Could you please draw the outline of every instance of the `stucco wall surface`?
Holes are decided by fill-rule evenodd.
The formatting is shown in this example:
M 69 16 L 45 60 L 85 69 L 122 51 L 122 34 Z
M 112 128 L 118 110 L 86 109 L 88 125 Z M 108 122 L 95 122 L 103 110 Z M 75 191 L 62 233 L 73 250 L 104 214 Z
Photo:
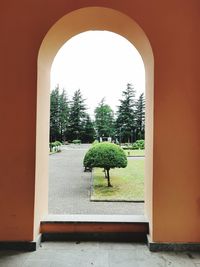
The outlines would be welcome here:
M 153 50 L 155 67 L 154 72 L 154 129 L 153 152 L 153 193 L 152 205 L 148 208 L 152 210 L 152 237 L 154 241 L 165 242 L 200 242 L 200 229 L 199 225 L 200 215 L 200 143 L 199 139 L 200 123 L 199 103 L 200 93 L 199 87 L 200 81 L 199 71 L 200 67 L 199 53 L 200 41 L 200 0 L 122 0 L 95 0 L 79 1 L 59 0 L 55 1 L 49 0 L 33 0 L 27 1 L 23 0 L 13 1 L 9 0 L 0 2 L 0 103 L 1 125 L 1 148 L 0 161 L 1 165 L 0 182 L 0 208 L 1 212 L 0 233 L 0 240 L 32 240 L 34 235 L 35 175 L 36 137 L 37 62 L 38 52 L 43 39 L 50 28 L 63 16 L 70 12 L 80 8 L 92 6 L 100 6 L 115 9 L 127 15 L 136 21 L 144 31 L 150 42 Z

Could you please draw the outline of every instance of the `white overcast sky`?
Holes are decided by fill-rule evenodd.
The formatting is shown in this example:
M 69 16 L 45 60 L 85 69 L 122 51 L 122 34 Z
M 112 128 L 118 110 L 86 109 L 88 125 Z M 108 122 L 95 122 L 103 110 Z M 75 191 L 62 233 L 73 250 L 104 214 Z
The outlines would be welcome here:
M 92 115 L 95 108 L 104 96 L 108 105 L 115 111 L 121 97 L 122 90 L 126 88 L 126 83 L 132 83 L 136 91 L 136 96 L 145 91 L 145 74 L 143 62 L 141 56 L 132 44 L 120 35 L 106 31 L 88 31 L 77 35 L 72 38 L 65 43 L 58 52 L 53 62 L 51 72 L 51 90 L 59 85 L 60 89 L 65 89 L 70 100 L 75 90 L 80 89 L 84 98 L 85 98 L 88 110 L 88 113 Z

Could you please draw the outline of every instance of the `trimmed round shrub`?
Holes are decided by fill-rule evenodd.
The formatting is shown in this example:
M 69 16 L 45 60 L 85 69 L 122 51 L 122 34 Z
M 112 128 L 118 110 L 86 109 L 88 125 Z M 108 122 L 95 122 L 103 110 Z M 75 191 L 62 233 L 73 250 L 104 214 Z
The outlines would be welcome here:
M 111 186 L 109 172 L 111 168 L 125 168 L 127 165 L 127 158 L 122 148 L 115 144 L 106 142 L 104 142 L 96 144 L 89 149 L 85 155 L 83 163 L 85 168 L 89 168 L 98 167 L 103 168 L 106 172 L 106 177 L 108 181 L 108 186 Z
M 92 146 L 93 146 L 99 143 L 99 141 L 98 140 L 94 140 L 92 144 Z

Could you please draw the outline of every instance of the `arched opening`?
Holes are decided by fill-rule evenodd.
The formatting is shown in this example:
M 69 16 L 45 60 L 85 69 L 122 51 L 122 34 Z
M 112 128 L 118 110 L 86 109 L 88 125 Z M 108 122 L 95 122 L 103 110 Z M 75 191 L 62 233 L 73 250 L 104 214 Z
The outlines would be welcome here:
M 50 80 L 50 71 L 53 60 L 57 52 L 63 44 L 73 36 L 84 31 L 93 30 L 105 30 L 114 32 L 124 37 L 134 45 L 142 57 L 145 66 L 146 84 L 146 128 L 145 132 L 146 148 L 145 185 L 145 211 L 151 223 L 152 221 L 152 179 L 153 171 L 152 167 L 153 157 L 152 149 L 153 145 L 153 78 L 154 66 L 152 49 L 148 39 L 143 31 L 136 22 L 124 14 L 112 9 L 97 7 L 86 8 L 80 9 L 70 13 L 59 20 L 49 31 L 46 35 L 39 50 L 38 61 L 38 77 L 37 100 L 37 124 L 36 157 L 36 175 L 35 198 L 35 236 L 37 235 L 41 218 L 43 216 L 48 212 L 48 140 L 47 136 L 49 136 L 49 102 Z
M 132 43 L 120 35 L 106 31 L 87 31 L 79 34 L 67 41 L 60 49 L 56 55 L 52 64 L 51 74 L 50 140 L 52 148 L 57 140 L 62 143 L 61 153 L 56 154 L 52 150 L 49 159 L 49 214 L 82 214 L 133 215 L 144 214 L 144 151 L 141 139 L 144 139 L 143 127 L 144 123 L 144 105 L 145 77 L 144 64 L 140 55 Z M 103 169 L 93 169 L 92 175 L 89 170 L 84 171 L 83 164 L 83 159 L 88 149 L 92 147 L 92 143 L 102 142 L 108 140 L 112 143 L 116 143 L 123 149 L 127 156 L 128 167 L 111 169 L 112 187 L 108 188 Z M 74 94 L 80 89 L 80 94 L 74 103 Z M 79 100 L 81 112 L 77 113 L 74 104 L 79 105 Z M 124 95 L 130 89 L 130 102 Z M 124 104 L 131 112 L 124 112 Z M 80 144 L 72 144 L 79 138 Z M 119 109 L 123 98 L 123 108 Z

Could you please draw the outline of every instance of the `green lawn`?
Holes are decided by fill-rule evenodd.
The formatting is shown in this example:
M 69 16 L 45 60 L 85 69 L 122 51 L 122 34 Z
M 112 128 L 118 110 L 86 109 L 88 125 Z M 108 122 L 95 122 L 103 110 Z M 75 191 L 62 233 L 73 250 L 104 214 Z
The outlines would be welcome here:
M 91 196 L 91 200 L 95 200 L 104 201 L 102 200 L 111 201 L 118 201 L 116 200 L 125 201 L 144 200 L 144 159 L 129 159 L 127 168 L 115 168 L 110 171 L 111 183 L 113 187 L 107 187 L 107 181 L 104 177 L 103 169 L 99 168 L 95 168 L 93 172 L 93 187 Z
M 124 150 L 124 151 L 126 154 L 126 156 L 145 156 L 145 150 L 141 150 L 137 149 L 139 150 Z

